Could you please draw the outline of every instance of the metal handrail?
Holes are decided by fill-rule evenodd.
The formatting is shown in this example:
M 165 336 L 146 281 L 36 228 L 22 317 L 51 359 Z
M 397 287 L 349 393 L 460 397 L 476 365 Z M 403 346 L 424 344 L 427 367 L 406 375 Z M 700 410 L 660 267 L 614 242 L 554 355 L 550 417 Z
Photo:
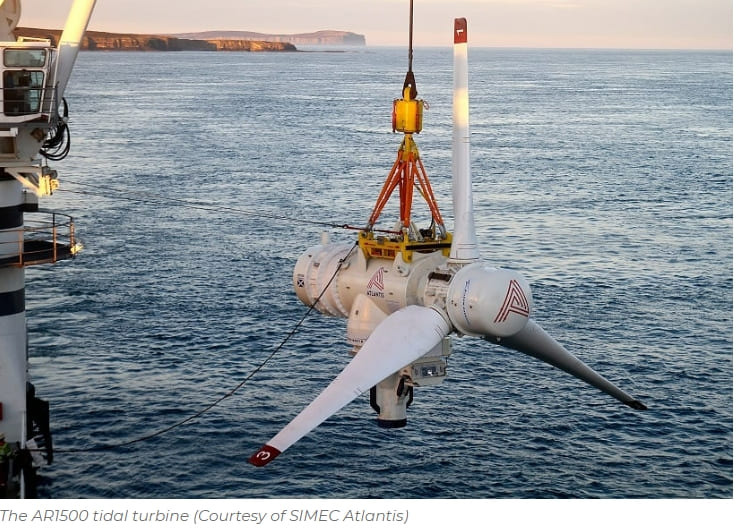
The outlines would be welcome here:
M 48 210 L 40 210 L 36 212 L 25 214 L 31 216 L 39 213 L 46 215 L 45 219 L 32 219 L 27 221 L 23 227 L 0 231 L 0 266 L 27 266 L 35 264 L 51 263 L 72 257 L 76 254 L 79 248 L 75 239 L 74 220 L 70 215 Z

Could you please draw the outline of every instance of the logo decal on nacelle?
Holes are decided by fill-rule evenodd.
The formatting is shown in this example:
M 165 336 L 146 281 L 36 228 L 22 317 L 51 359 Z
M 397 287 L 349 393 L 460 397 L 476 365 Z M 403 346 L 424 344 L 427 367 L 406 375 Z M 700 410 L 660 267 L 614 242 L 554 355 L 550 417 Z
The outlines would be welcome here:
M 509 315 L 513 313 L 528 317 L 530 313 L 530 309 L 528 300 L 520 284 L 515 280 L 511 280 L 509 284 L 508 290 L 502 306 L 493 323 L 500 323 L 506 321 Z
M 367 284 L 367 290 L 366 294 L 371 297 L 384 297 L 384 270 L 381 266 L 375 273 Z

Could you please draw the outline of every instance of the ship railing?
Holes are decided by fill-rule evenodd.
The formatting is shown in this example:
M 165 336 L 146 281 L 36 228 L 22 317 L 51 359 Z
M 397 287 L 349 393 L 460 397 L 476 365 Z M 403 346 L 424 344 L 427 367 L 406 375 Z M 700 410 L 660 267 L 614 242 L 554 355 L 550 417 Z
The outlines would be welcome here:
M 74 219 L 69 215 L 53 211 L 41 209 L 35 212 L 26 213 L 26 221 L 23 227 L 0 231 L 0 267 L 15 266 L 21 267 L 39 264 L 52 263 L 62 260 L 73 258 L 81 247 L 75 238 Z

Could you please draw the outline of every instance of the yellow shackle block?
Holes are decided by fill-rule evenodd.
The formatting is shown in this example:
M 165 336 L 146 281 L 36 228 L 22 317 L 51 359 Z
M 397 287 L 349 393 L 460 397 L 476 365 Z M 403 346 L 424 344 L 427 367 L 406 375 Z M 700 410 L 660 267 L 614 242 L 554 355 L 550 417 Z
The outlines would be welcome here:
M 413 100 L 405 98 L 394 100 L 392 125 L 393 127 L 393 132 L 414 133 L 418 133 L 422 131 L 423 111 L 423 100 Z

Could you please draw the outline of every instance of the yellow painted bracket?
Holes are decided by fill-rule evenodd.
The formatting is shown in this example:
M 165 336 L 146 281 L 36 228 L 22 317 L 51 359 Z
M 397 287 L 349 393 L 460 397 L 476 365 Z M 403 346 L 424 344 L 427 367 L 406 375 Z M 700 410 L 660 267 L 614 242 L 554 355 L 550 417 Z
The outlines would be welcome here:
M 430 253 L 440 250 L 445 257 L 449 257 L 452 240 L 452 234 L 448 232 L 443 239 L 428 239 L 420 241 L 410 241 L 406 232 L 402 237 L 375 237 L 374 233 L 370 231 L 360 231 L 358 242 L 360 248 L 364 253 L 366 258 L 380 258 L 394 260 L 397 254 L 401 253 L 404 261 L 410 263 L 412 260 L 414 252 L 425 253 Z

